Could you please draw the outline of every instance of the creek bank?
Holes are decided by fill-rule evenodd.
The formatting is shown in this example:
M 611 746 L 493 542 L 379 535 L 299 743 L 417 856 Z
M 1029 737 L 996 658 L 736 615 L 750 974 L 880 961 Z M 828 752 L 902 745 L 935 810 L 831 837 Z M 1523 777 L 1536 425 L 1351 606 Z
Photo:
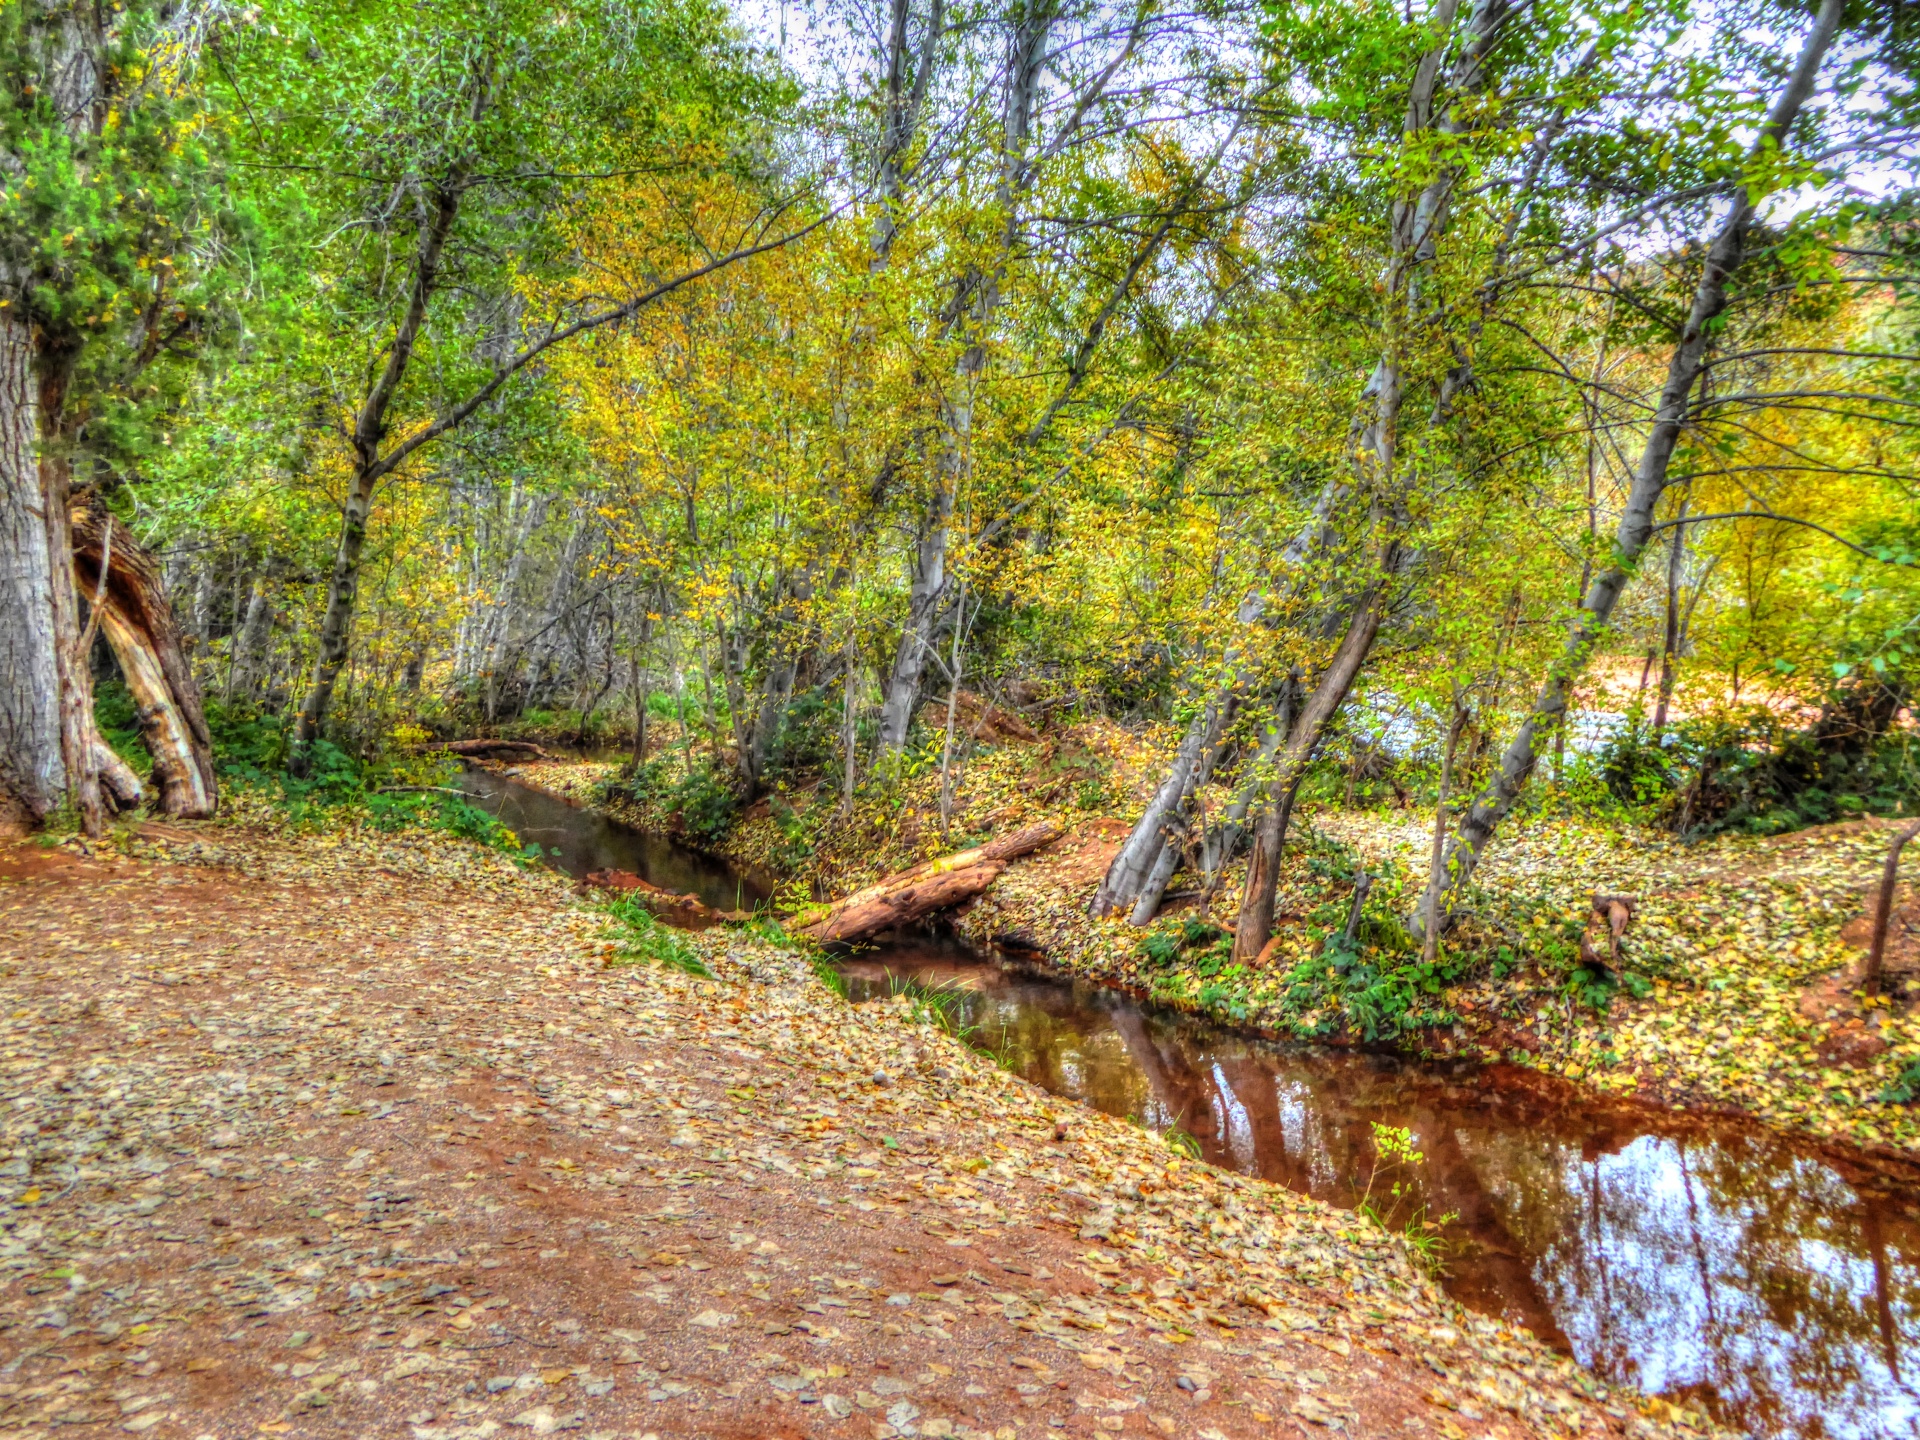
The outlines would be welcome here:
M 286 836 L 227 822 L 116 837 L 119 848 L 14 846 L 0 854 L 0 1034 L 11 1091 L 0 1214 L 9 1266 L 61 1282 L 0 1292 L 0 1320 L 22 1337 L 0 1403 L 10 1423 L 99 1422 L 149 1412 L 167 1422 L 282 1435 L 334 1420 L 434 1440 L 478 1440 L 508 1426 L 633 1434 L 1017 1437 L 1068 1430 L 1251 1438 L 1280 1424 L 1443 1435 L 1667 1437 L 1703 1420 L 1595 1378 L 1519 1330 L 1465 1313 L 1414 1269 L 1400 1241 L 1288 1189 L 1182 1161 L 1134 1125 L 1060 1104 L 892 1003 L 851 1008 L 818 983 L 803 955 L 724 928 L 692 937 L 717 980 L 609 963 L 613 948 L 562 878 L 441 837 L 348 830 Z
M 1771 838 L 1724 836 L 1691 845 L 1641 827 L 1605 823 L 1549 807 L 1509 827 L 1482 870 L 1483 948 L 1462 970 L 1410 988 L 1401 1013 L 1371 1038 L 1408 1052 L 1504 1061 L 1649 1102 L 1739 1115 L 1883 1155 L 1920 1156 L 1920 1107 L 1898 1100 L 1904 1084 L 1920 1096 L 1920 945 L 1898 949 L 1888 997 L 1865 1006 L 1844 987 L 1863 953 L 1857 926 L 1883 859 L 1887 821 L 1857 821 Z M 1301 817 L 1282 870 L 1279 943 L 1266 967 L 1233 966 L 1189 952 L 1155 960 L 1141 948 L 1148 935 L 1119 919 L 1091 920 L 1085 904 L 1153 782 L 1163 735 L 1096 721 L 1049 734 L 1040 745 L 1012 739 L 977 750 L 957 780 L 950 837 L 939 834 L 937 774 L 908 777 L 887 800 L 866 800 L 844 821 L 829 787 L 782 794 L 732 821 L 700 849 L 785 869 L 801 893 L 838 895 L 991 834 L 1047 820 L 1066 828 L 1064 840 L 1014 864 L 954 922 L 965 937 L 1038 949 L 1059 971 L 1146 994 L 1159 1004 L 1260 1031 L 1333 1043 L 1365 1039 L 1366 986 L 1316 963 L 1323 935 L 1344 921 L 1356 865 L 1376 871 L 1373 907 L 1384 918 L 1416 892 L 1409 882 L 1430 843 L 1429 819 L 1409 811 L 1320 809 Z M 1622 952 L 1630 988 L 1598 993 L 1579 984 L 1578 940 L 1595 892 L 1638 897 Z M 539 766 L 547 783 L 644 829 L 675 825 L 667 788 L 638 798 L 606 790 L 614 765 Z M 1191 895 L 1167 909 L 1158 929 L 1198 917 L 1229 927 L 1241 869 L 1228 869 L 1204 918 Z
M 1801 1143 L 1759 1125 L 1718 1122 L 1603 1094 L 1530 1070 L 1465 1062 L 1410 1063 L 1348 1049 L 1271 1043 L 1126 1001 L 1114 987 L 1062 981 L 1052 966 L 1004 962 L 962 943 L 908 931 L 881 936 L 837 965 L 854 996 L 887 999 L 906 981 L 908 1002 L 991 1051 L 1001 1066 L 1060 1094 L 1170 1134 L 1214 1163 L 1347 1207 L 1372 1202 L 1390 1229 L 1408 1223 L 1446 1256 L 1445 1290 L 1480 1313 L 1522 1325 L 1616 1381 L 1702 1399 L 1722 1423 L 1765 1437 L 1804 1434 L 1829 1421 L 1857 1435 L 1898 1433 L 1897 1417 L 1916 1404 L 1896 1331 L 1862 1330 L 1860 1316 L 1902 1314 L 1919 1295 L 1915 1167 L 1879 1165 L 1846 1146 Z M 1700 1265 L 1673 1267 L 1658 1256 L 1697 1254 Z M 1846 1257 L 1838 1272 L 1812 1257 L 1821 1251 Z M 1797 1297 L 1790 1305 L 1756 1303 L 1758 1296 Z M 1660 1201 L 1686 1193 L 1683 1211 Z

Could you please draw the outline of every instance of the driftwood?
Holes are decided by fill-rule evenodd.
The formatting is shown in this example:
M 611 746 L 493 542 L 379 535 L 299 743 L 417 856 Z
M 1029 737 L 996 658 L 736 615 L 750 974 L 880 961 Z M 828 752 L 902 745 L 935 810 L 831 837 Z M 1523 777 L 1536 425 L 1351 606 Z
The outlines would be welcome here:
M 1633 916 L 1636 902 L 1635 897 L 1595 894 L 1590 899 L 1591 908 L 1588 921 L 1580 939 L 1580 954 L 1582 962 L 1612 977 L 1620 971 L 1620 942 Z M 1593 944 L 1596 925 L 1603 926 L 1608 947 L 1606 957 L 1602 957 Z
M 531 742 L 500 739 L 470 739 L 466 740 L 431 742 L 423 747 L 469 758 L 508 758 L 549 760 L 554 758 L 540 746 Z
M 681 929 L 702 930 L 720 923 L 741 923 L 753 918 L 747 912 L 736 910 L 720 910 L 707 905 L 696 896 L 667 891 L 632 872 L 614 869 L 589 872 L 583 879 L 581 887 L 631 894 L 660 921 Z
M 1051 822 L 1040 822 L 981 847 L 916 865 L 850 895 L 834 905 L 825 917 L 795 932 L 822 943 L 856 941 L 921 918 L 973 898 L 988 888 L 1005 869 L 1007 862 L 1044 847 L 1060 837 L 1063 829 Z
M 75 491 L 69 515 L 75 585 L 90 607 L 89 627 L 105 636 L 134 699 L 142 737 L 152 757 L 152 778 L 159 793 L 154 806 L 161 813 L 186 820 L 213 816 L 219 802 L 209 734 L 198 687 L 188 664 L 159 567 L 132 534 L 90 491 Z M 106 782 L 123 806 L 140 799 L 138 783 L 110 751 L 100 757 Z

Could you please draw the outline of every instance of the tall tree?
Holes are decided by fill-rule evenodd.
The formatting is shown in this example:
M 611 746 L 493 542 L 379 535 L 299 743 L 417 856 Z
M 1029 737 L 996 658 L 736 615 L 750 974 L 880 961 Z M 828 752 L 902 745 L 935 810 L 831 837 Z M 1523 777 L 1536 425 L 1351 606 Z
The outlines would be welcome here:
M 1612 555 L 1597 569 L 1581 598 L 1564 645 L 1533 704 L 1501 758 L 1497 772 L 1460 819 L 1413 921 L 1417 930 L 1429 915 L 1447 924 L 1454 899 L 1471 880 L 1501 822 L 1511 813 L 1539 761 L 1542 747 L 1565 721 L 1572 686 L 1600 644 L 1618 601 L 1654 533 L 1656 515 L 1668 486 L 1675 452 L 1696 409 L 1695 391 L 1706 371 L 1731 288 L 1749 256 L 1749 242 L 1762 201 L 1793 171 L 1782 163 L 1797 121 L 1817 90 L 1821 71 L 1840 29 L 1846 0 L 1822 0 L 1800 45 L 1799 52 L 1733 180 L 1721 223 L 1707 244 L 1689 308 L 1670 350 L 1665 379 L 1634 469 L 1632 486 L 1615 532 Z
M 173 8 L 157 4 L 97 5 L 65 0 L 19 0 L 0 9 L 0 823 L 35 826 L 68 802 L 89 834 L 101 831 L 109 801 L 131 803 L 142 794 L 137 781 L 105 745 L 95 728 L 81 596 L 76 589 L 71 515 L 74 486 L 113 482 L 114 428 L 126 418 L 142 376 L 195 340 L 203 312 L 194 285 L 194 251 L 210 208 L 207 161 L 194 101 L 183 91 L 204 17 L 190 11 L 164 23 Z
M 291 174 L 307 175 L 308 232 L 299 238 L 323 255 L 309 312 L 322 329 L 297 366 L 323 412 L 340 415 L 341 518 L 313 671 L 295 731 L 295 766 L 322 732 L 349 649 L 369 523 L 377 492 L 432 446 L 537 377 L 543 356 L 580 335 L 628 320 L 663 296 L 788 237 L 781 216 L 761 214 L 722 238 L 683 224 L 655 238 L 653 265 L 604 287 L 576 275 L 570 221 L 594 179 L 688 163 L 694 153 L 729 143 L 727 126 L 780 91 L 727 36 L 719 13 L 701 2 L 666 7 L 607 0 L 558 15 L 532 0 L 474 0 L 447 6 L 289 4 L 233 65 L 238 101 L 259 116 L 259 157 L 283 191 Z M 476 343 L 505 332 L 506 344 Z

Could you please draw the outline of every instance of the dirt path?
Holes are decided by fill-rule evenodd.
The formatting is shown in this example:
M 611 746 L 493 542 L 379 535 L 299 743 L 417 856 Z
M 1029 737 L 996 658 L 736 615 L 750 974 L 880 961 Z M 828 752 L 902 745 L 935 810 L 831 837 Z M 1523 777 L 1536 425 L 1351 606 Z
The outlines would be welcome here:
M 599 923 L 556 882 L 453 847 L 312 839 L 303 846 L 212 828 L 205 838 L 147 845 L 145 859 L 15 846 L 0 853 L 0 1431 L 47 1436 L 77 1425 L 166 1436 L 663 1436 L 1302 1435 L 1481 1436 L 1663 1434 L 1669 1429 L 1524 1337 L 1460 1317 L 1377 1232 L 1280 1189 L 1170 1160 L 1158 1138 L 1052 1100 L 892 1006 L 848 1008 L 791 956 L 724 930 L 700 938 L 719 980 L 607 964 Z

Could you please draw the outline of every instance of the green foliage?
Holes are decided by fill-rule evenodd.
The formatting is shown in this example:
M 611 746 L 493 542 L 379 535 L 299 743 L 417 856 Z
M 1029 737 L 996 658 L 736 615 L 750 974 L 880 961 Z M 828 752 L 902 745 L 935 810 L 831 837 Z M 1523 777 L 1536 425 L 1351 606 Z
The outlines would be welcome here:
M 97 683 L 94 688 L 95 721 L 103 737 L 115 752 L 138 772 L 144 773 L 150 766 L 151 760 L 139 730 L 137 708 L 130 691 L 122 681 L 116 679 Z
M 768 857 L 773 867 L 788 872 L 800 869 L 813 854 L 816 842 L 817 812 L 799 813 L 778 794 L 769 798 L 769 813 L 781 838 Z
M 0 7 L 0 153 L 8 179 L 0 191 L 0 272 L 7 277 L 0 303 L 34 327 L 43 357 L 60 356 L 64 410 L 86 416 L 82 427 L 59 415 L 47 417 L 78 478 L 110 482 L 170 446 L 176 422 L 166 413 L 180 403 L 191 375 L 189 364 L 231 319 L 219 259 L 242 258 L 249 219 L 233 207 L 220 152 L 225 128 L 211 117 L 169 27 L 171 7 L 147 0 L 112 6 L 81 6 L 18 0 Z M 99 86 L 97 98 L 70 114 L 60 103 L 82 74 Z
M 1443 1228 L 1457 1216 L 1452 1213 L 1430 1220 L 1427 1206 L 1410 1204 L 1419 1190 L 1413 1174 L 1425 1162 L 1425 1154 L 1416 1148 L 1411 1129 L 1370 1122 L 1375 1156 L 1355 1208 L 1381 1229 L 1400 1233 L 1416 1263 L 1432 1277 L 1443 1271 Z M 1384 1178 L 1388 1183 L 1383 1194 L 1375 1195 L 1376 1185 Z
M 1882 1091 L 1878 1098 L 1884 1103 L 1910 1105 L 1920 1101 L 1920 1059 L 1909 1061 L 1896 1079 Z
M 544 853 L 536 843 L 523 846 L 509 826 L 461 795 L 448 793 L 459 766 L 443 759 L 359 759 L 326 739 L 314 742 L 305 775 L 295 777 L 285 767 L 291 720 L 215 704 L 207 706 L 216 769 L 224 784 L 250 789 L 269 797 L 291 825 L 321 827 L 349 813 L 386 832 L 423 828 L 514 855 L 524 863 L 536 862 Z
M 740 809 L 740 797 L 731 777 L 704 757 L 676 775 L 671 758 L 663 756 L 649 760 L 629 777 L 614 784 L 637 802 L 655 804 L 676 820 L 683 835 L 695 844 L 712 845 L 724 838 Z
M 1138 946 L 1139 951 L 1154 965 L 1164 967 L 1171 966 L 1188 951 L 1199 949 L 1216 952 L 1224 940 L 1230 952 L 1230 937 L 1224 930 L 1200 917 L 1188 915 L 1156 921 Z
M 613 923 L 607 933 L 616 943 L 616 957 L 627 963 L 650 963 L 704 978 L 715 978 L 700 957 L 697 949 L 684 933 L 663 923 L 645 906 L 639 892 L 627 892 L 607 901 L 601 908 Z
M 1186 1131 L 1176 1123 L 1168 1126 L 1162 1134 L 1163 1139 L 1169 1148 L 1177 1154 L 1189 1160 L 1198 1161 L 1203 1158 L 1201 1147 L 1196 1137 Z

